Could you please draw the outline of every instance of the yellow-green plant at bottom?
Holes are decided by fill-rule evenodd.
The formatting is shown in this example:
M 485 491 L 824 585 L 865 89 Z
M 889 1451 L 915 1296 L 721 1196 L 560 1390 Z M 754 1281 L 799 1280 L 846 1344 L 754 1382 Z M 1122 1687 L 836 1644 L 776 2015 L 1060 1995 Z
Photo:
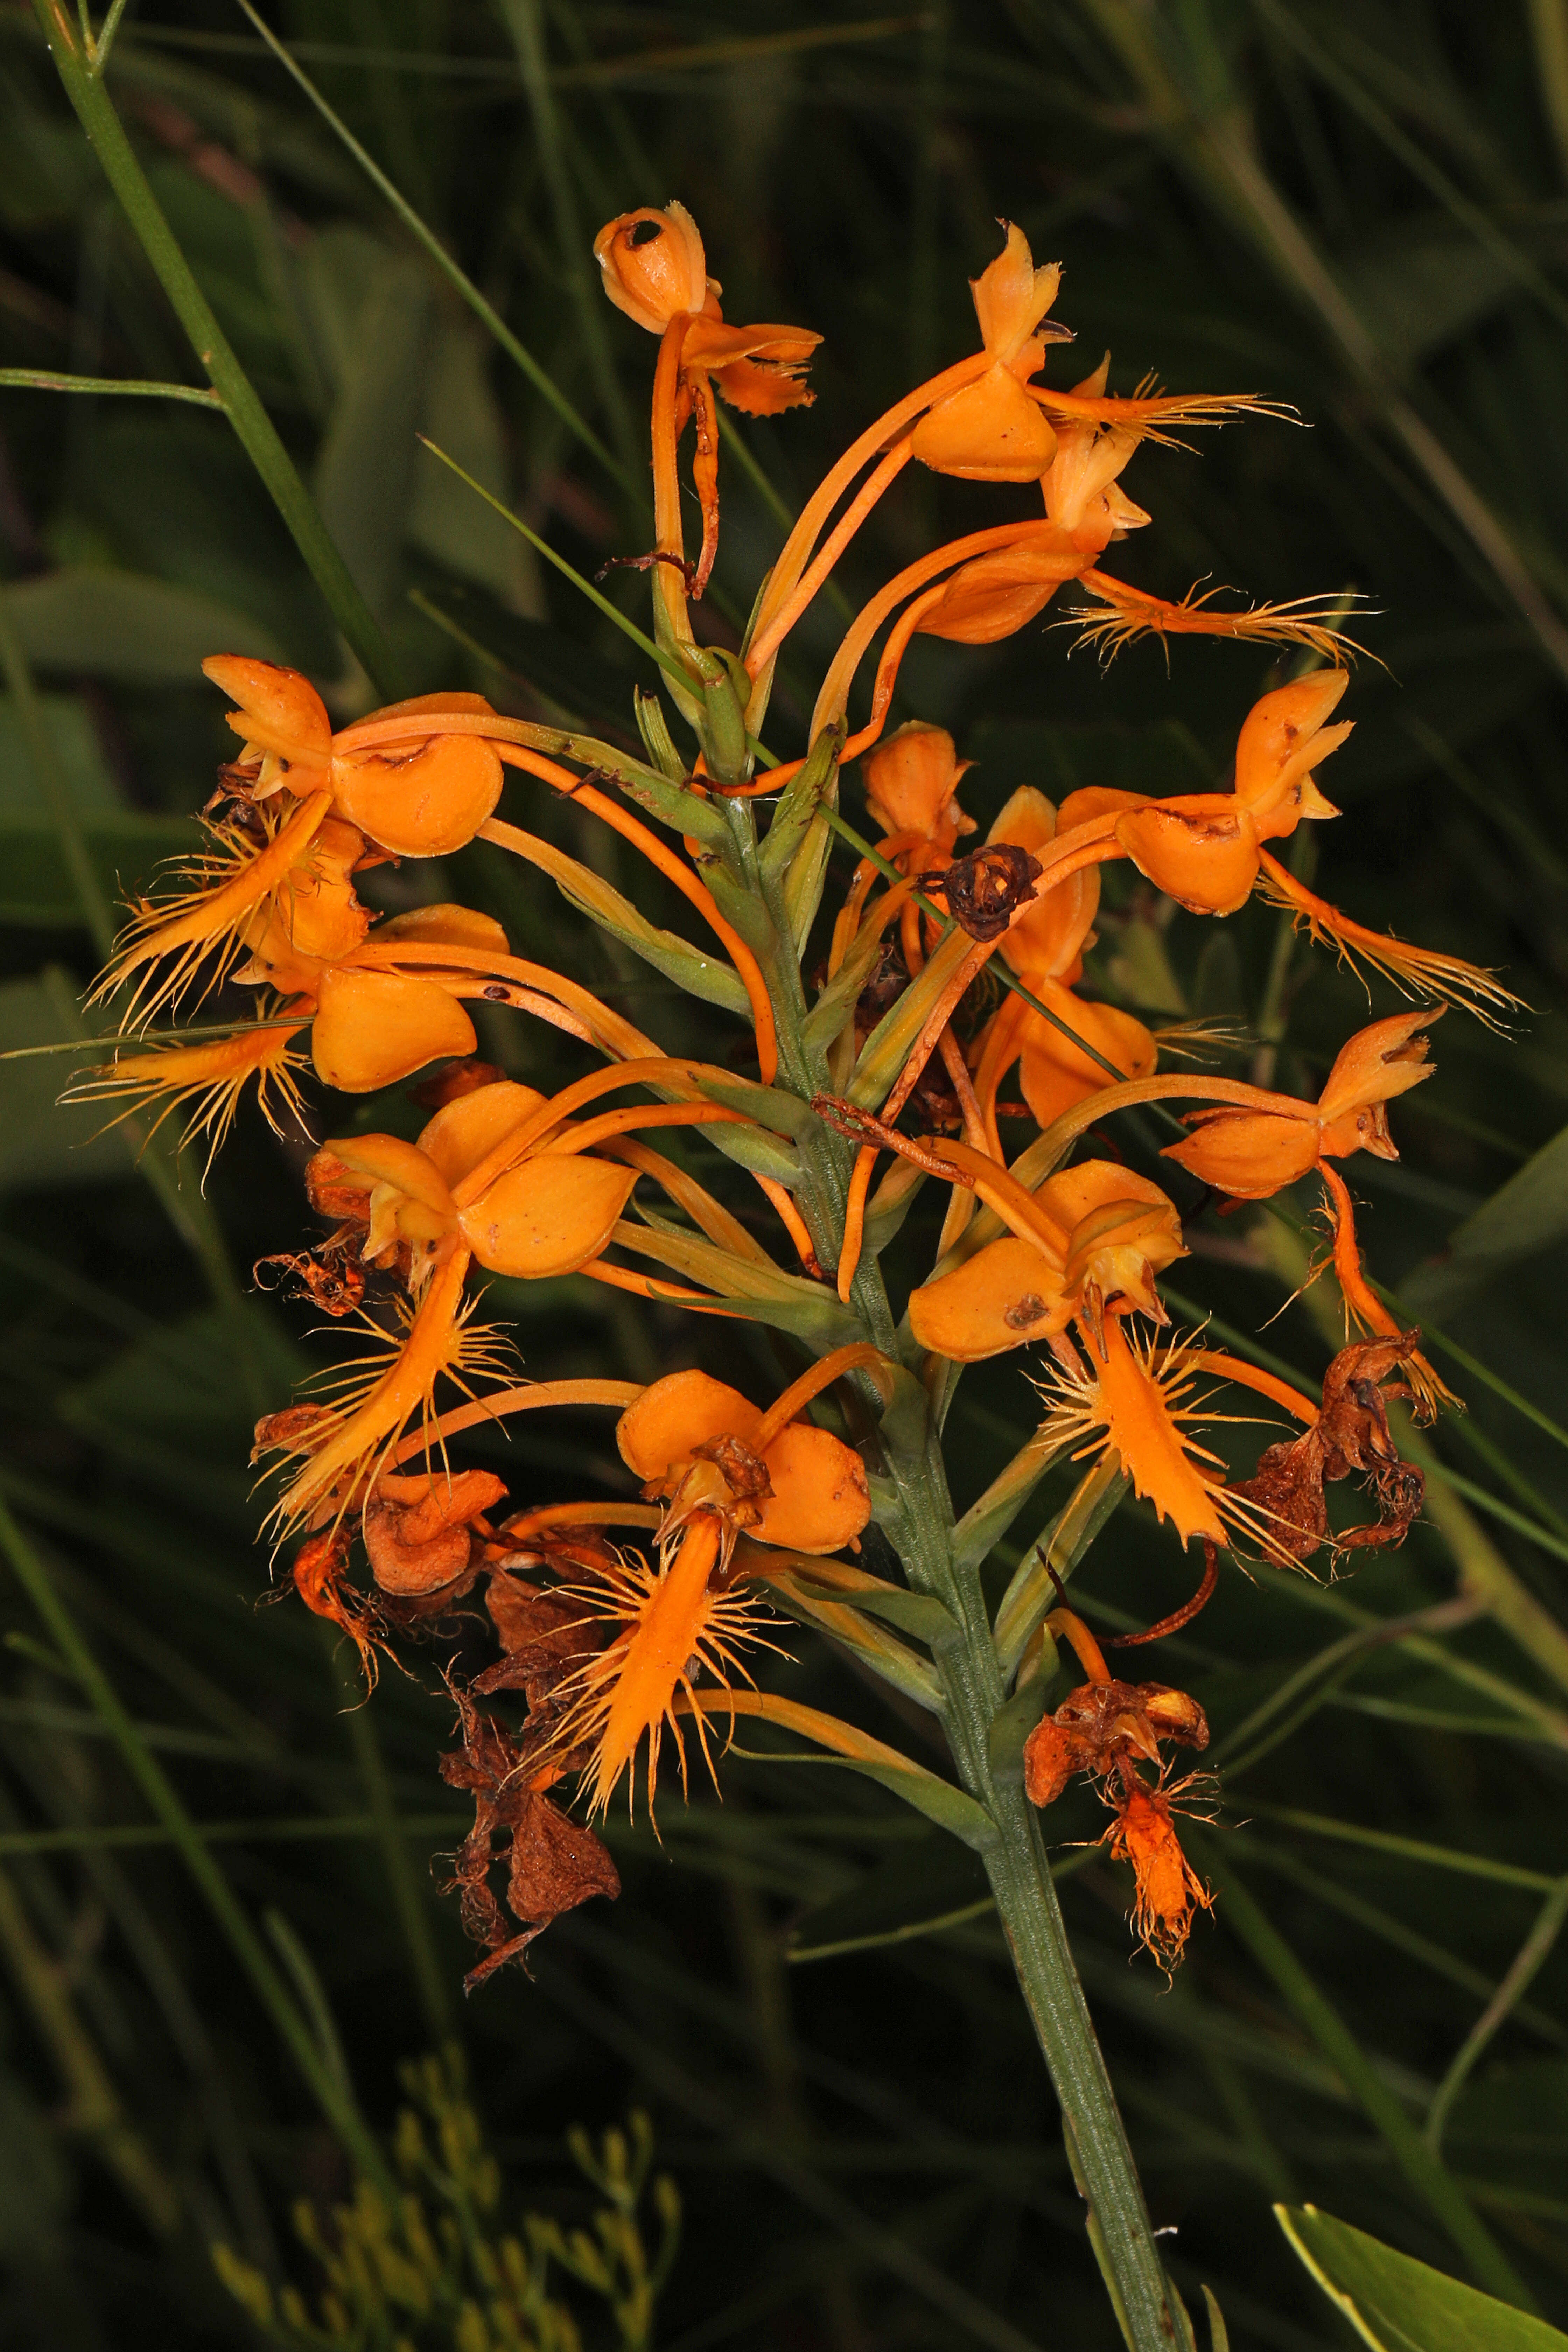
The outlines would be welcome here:
M 673 2181 L 662 2173 L 650 2179 L 654 2137 L 647 2114 L 633 2112 L 627 2131 L 609 2129 L 598 2148 L 581 2127 L 567 2136 L 574 2159 L 602 2200 L 589 2227 L 563 2230 L 558 2221 L 530 2212 L 510 2230 L 501 2218 L 502 2181 L 464 2086 L 460 2058 L 451 2051 L 404 2067 L 402 2080 L 413 2104 L 400 2112 L 393 2148 L 401 2189 L 395 2203 L 362 2176 L 351 2199 L 323 2216 L 305 2200 L 294 2207 L 295 2233 L 320 2270 L 313 2302 L 293 2285 L 278 2288 L 224 2243 L 212 2250 L 218 2275 L 269 2343 L 300 2352 L 579 2352 L 584 2339 L 573 2309 L 554 2290 L 552 2264 L 604 2305 L 617 2352 L 649 2352 L 658 2294 L 669 2274 L 679 2242 L 680 2201 Z M 659 2226 L 657 2252 L 648 2252 L 640 2210 L 646 2191 Z

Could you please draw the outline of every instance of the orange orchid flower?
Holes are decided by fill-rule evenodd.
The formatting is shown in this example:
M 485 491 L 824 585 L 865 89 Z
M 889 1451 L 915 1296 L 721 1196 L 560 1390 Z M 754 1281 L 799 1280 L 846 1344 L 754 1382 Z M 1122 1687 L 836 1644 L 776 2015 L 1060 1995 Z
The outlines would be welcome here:
M 321 698 L 300 673 L 249 657 L 219 655 L 203 662 L 204 673 L 234 698 L 227 723 L 243 740 L 239 761 L 226 773 L 230 783 L 262 800 L 282 790 L 298 798 L 330 790 L 334 813 L 380 849 L 398 856 L 441 856 L 465 845 L 496 808 L 503 779 L 499 757 L 481 734 L 441 730 L 442 716 L 490 714 L 490 706 L 477 694 L 448 692 L 404 700 L 374 714 L 374 719 L 407 720 L 413 740 L 395 755 L 356 745 L 353 727 L 335 737 Z
M 771 416 L 815 399 L 801 379 L 821 338 L 812 331 L 779 325 L 731 326 L 722 320 L 720 283 L 707 276 L 703 240 L 690 214 L 676 201 L 660 209 L 646 207 L 617 216 L 598 232 L 594 247 L 605 291 L 615 306 L 662 340 L 652 404 L 657 549 L 651 560 L 655 593 L 677 641 L 690 641 L 685 609 L 688 586 L 676 450 L 689 420 L 696 424 L 693 478 L 704 523 L 700 553 L 689 579 L 689 594 L 701 597 L 716 559 L 719 527 L 719 435 L 713 391 L 744 414 Z M 666 564 L 675 578 L 658 576 Z
M 759 1635 L 756 1603 L 726 1585 L 726 1571 L 742 1532 L 756 1543 L 824 1556 L 856 1541 L 870 1515 L 865 1470 L 854 1451 L 828 1432 L 795 1416 L 840 1373 L 876 1360 L 876 1349 L 860 1344 L 833 1351 L 763 1412 L 733 1389 L 696 1370 L 654 1382 L 622 1417 L 616 1434 L 623 1458 L 643 1483 L 644 1496 L 664 1503 L 658 1570 L 628 1555 L 589 1587 L 572 1590 L 590 1612 L 619 1622 L 623 1631 L 580 1668 L 581 1695 L 563 1720 L 558 1738 L 567 1747 L 592 1739 L 595 1754 L 587 1772 L 593 1815 L 604 1811 L 647 1737 L 646 1791 L 651 1811 L 664 1729 L 675 1736 L 685 1786 L 685 1755 L 675 1706 L 678 1692 L 689 1698 L 700 1669 L 724 1683 L 742 1666 L 737 1644 Z M 692 1714 L 707 1757 L 703 1714 Z
M 1157 1049 L 1153 1036 L 1136 1017 L 1110 1004 L 1085 1002 L 1073 993 L 1093 931 L 1100 894 L 1098 871 L 1089 866 L 1037 895 L 1009 926 L 998 950 L 1026 989 L 1064 1025 L 1058 1026 L 1016 994 L 1009 993 L 978 1039 L 974 1089 L 986 1122 L 987 1145 L 997 1159 L 1003 1156 L 994 1108 L 1000 1086 L 1016 1061 L 1025 1100 L 1040 1127 L 1047 1127 L 1066 1109 L 1113 1082 L 1111 1071 L 1128 1079 L 1147 1076 L 1156 1067 Z M 1042 859 L 1058 835 L 1057 813 L 1046 795 L 1026 785 L 1013 794 L 991 829 L 989 841 L 1013 843 Z
M 1352 1196 L 1331 1161 L 1363 1149 L 1380 1159 L 1399 1159 L 1388 1123 L 1387 1104 L 1433 1075 L 1426 1028 L 1447 1009 L 1440 1004 L 1373 1023 L 1352 1037 L 1336 1058 L 1317 1104 L 1301 1104 L 1297 1114 L 1283 1107 L 1287 1098 L 1270 1097 L 1267 1108 L 1226 1105 L 1184 1116 L 1195 1133 L 1163 1151 L 1215 1189 L 1237 1199 L 1265 1200 L 1314 1170 L 1323 1180 L 1333 1232 L 1333 1262 L 1349 1313 L 1357 1327 L 1394 1339 L 1400 1336 L 1400 1325 L 1366 1282 L 1355 1232 Z M 1408 1374 L 1422 1418 L 1431 1420 L 1438 1403 L 1458 1402 L 1424 1355 L 1412 1356 Z
M 1148 519 L 1111 486 L 1141 439 L 1165 439 L 1169 424 L 1216 424 L 1248 409 L 1281 414 L 1249 395 L 1163 396 L 1145 384 L 1130 399 L 1105 395 L 1108 362 L 1068 394 L 1033 384 L 1049 341 L 1071 339 L 1069 331 L 1045 319 L 1059 285 L 1059 266 L 1037 267 L 1023 232 L 1005 222 L 1005 249 L 972 284 L 983 349 L 916 388 L 864 431 L 819 485 L 791 532 L 760 602 L 744 658 L 754 685 L 747 723 L 760 725 L 779 647 L 826 582 L 867 517 L 914 457 L 936 470 L 982 481 L 1046 483 L 1048 519 L 1045 526 L 1010 525 L 950 547 L 889 586 L 833 688 L 832 709 L 842 710 L 854 669 L 876 629 L 903 598 L 962 560 L 997 554 L 998 567 L 955 586 L 944 617 L 937 610 L 945 590 L 932 591 L 891 654 L 893 669 L 915 627 L 979 644 L 1009 634 L 1039 610 L 1065 578 L 1082 576 L 1100 598 L 1119 598 L 1121 585 L 1090 571 L 1108 541 Z M 1310 619 L 1269 608 L 1250 615 L 1203 614 L 1194 605 L 1167 606 L 1128 592 L 1147 612 L 1141 625 L 1187 630 L 1310 641 Z M 872 468 L 829 530 L 834 510 L 867 466 Z
M 470 1329 L 462 1287 L 471 1262 L 498 1274 L 532 1280 L 595 1268 L 640 1171 L 598 1156 L 595 1150 L 639 1128 L 739 1121 L 740 1114 L 706 1103 L 637 1105 L 576 1121 L 570 1115 L 609 1089 L 634 1083 L 690 1085 L 695 1066 L 659 1059 L 598 1071 L 548 1099 L 512 1081 L 500 1081 L 459 1096 L 440 1108 L 414 1145 L 389 1134 L 351 1137 L 322 1146 L 306 1174 L 310 1199 L 321 1212 L 365 1228 L 363 1255 L 369 1263 L 402 1266 L 417 1302 L 403 1338 L 392 1340 L 372 1321 L 376 1352 L 345 1373 L 338 1403 L 280 1433 L 274 1449 L 309 1457 L 274 1508 L 279 1526 L 291 1527 L 340 1488 L 347 1501 L 370 1462 L 389 1453 L 416 1411 L 429 1422 L 437 1381 L 489 1368 L 497 1357 L 486 1333 Z
M 1153 1286 L 1158 1272 L 1185 1254 L 1177 1211 L 1157 1186 L 1112 1162 L 1087 1161 L 1051 1176 L 1032 1195 L 1003 1169 L 960 1143 L 934 1142 L 928 1147 L 934 1164 L 945 1163 L 1002 1217 L 1012 1230 L 912 1292 L 907 1313 L 917 1343 L 956 1362 L 976 1361 L 1040 1339 L 1050 1344 L 1057 1363 L 1045 1421 L 1053 1446 L 1083 1456 L 1114 1452 L 1139 1495 L 1152 1501 L 1162 1522 L 1168 1517 L 1184 1546 L 1195 1537 L 1223 1546 L 1233 1528 L 1271 1550 L 1267 1510 L 1226 1487 L 1223 1465 L 1188 1433 L 1204 1413 L 1190 1394 L 1199 1373 L 1215 1370 L 1299 1411 L 1303 1403 L 1289 1387 L 1232 1359 L 1191 1347 L 1156 1349 L 1130 1342 L 1124 1325 L 1136 1313 L 1163 1326 L 1169 1318 Z M 1066 1336 L 1074 1324 L 1082 1352 Z
M 1038 479 L 1051 465 L 1057 447 L 1056 435 L 1039 407 L 1030 401 L 1022 385 L 1044 365 L 1046 341 L 1070 340 L 1070 331 L 1055 324 L 1040 331 L 1060 286 L 1060 264 L 1035 267 L 1026 237 L 1014 224 L 1005 224 L 1005 249 L 971 285 L 988 366 L 983 375 L 936 401 L 913 429 L 910 454 L 933 470 L 979 481 L 1024 482 Z
M 1000 1166 L 964 1144 L 939 1142 L 931 1146 L 933 1158 L 953 1168 L 1011 1227 L 1005 1237 L 987 1243 L 953 1271 L 934 1276 L 911 1294 L 908 1314 L 919 1345 L 959 1362 L 976 1361 L 1040 1339 L 1055 1344 L 1075 1319 L 1097 1337 L 1106 1320 L 1136 1310 L 1161 1323 L 1167 1319 L 1152 1284 L 1158 1272 L 1185 1253 L 1176 1210 L 1157 1185 L 1110 1161 L 1090 1160 L 1058 1173 L 1030 1194 Z

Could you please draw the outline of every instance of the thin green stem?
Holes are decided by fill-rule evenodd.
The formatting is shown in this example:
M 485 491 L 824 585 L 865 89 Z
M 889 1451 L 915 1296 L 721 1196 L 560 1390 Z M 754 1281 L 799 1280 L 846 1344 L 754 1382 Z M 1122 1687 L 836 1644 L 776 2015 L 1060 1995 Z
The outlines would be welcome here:
M 304 2019 L 170 1780 L 151 1750 L 58 1591 L 43 1562 L 4 1501 L 0 1499 L 0 1548 L 59 1653 L 68 1663 L 153 1812 L 164 1828 L 330 2124 L 367 2176 L 391 2192 L 391 2178 L 380 2149 L 353 2101 L 328 2066 Z
M 1530 1933 L 1479 2019 L 1474 2024 L 1434 2096 L 1426 2118 L 1424 2136 L 1435 2157 L 1440 2157 L 1443 2135 L 1451 2108 L 1482 2053 L 1520 2001 L 1554 1947 L 1568 1915 L 1568 1880 L 1561 1881 L 1547 1898 Z
M 1226 1919 L 1272 1980 L 1294 2015 L 1321 2050 L 1383 2138 L 1396 2164 L 1438 2219 L 1476 2279 L 1486 2291 L 1530 2312 L 1537 2308 L 1528 2289 L 1454 2179 L 1430 2147 L 1352 2033 L 1213 1842 L 1194 1838 L 1221 1890 Z
M 931 1644 L 943 1694 L 942 1717 L 963 1786 L 991 1813 L 997 1834 L 983 1856 L 1019 1983 L 1060 2105 L 1069 2159 L 1089 2210 L 1089 2235 L 1117 2316 L 1131 2352 L 1167 2352 L 1190 2341 L 1182 2311 L 1164 2277 L 1131 2151 L 1070 1949 L 1036 1814 L 1016 1773 L 994 1770 L 988 1736 L 1006 1695 L 977 1571 L 956 1566 L 952 1545 L 953 1517 L 937 1431 L 923 1398 L 918 1429 L 904 1426 L 889 1450 L 899 1505 L 884 1522 L 913 1590 L 940 1598 L 954 1622 L 952 1634 Z M 842 1231 L 852 1146 L 824 1129 L 800 1145 L 805 1178 L 798 1196 L 820 1250 Z M 896 1355 L 892 1317 L 878 1266 L 863 1260 L 851 1297 L 879 1347 Z M 806 1063 L 784 1006 L 778 1002 L 782 1084 L 793 1062 Z
M 222 412 L 225 404 L 216 390 L 161 381 L 89 377 L 51 371 L 23 368 L 0 368 L 0 389 L 28 389 L 94 395 L 114 395 L 166 398 Z
M 277 59 L 282 64 L 361 169 L 498 343 L 581 443 L 635 496 L 641 495 L 628 470 L 621 464 L 459 267 L 437 237 L 338 116 L 289 50 L 247 0 L 237 2 Z M 47 0 L 34 0 L 40 10 Z
M 456 2028 L 447 1984 L 432 1934 L 429 1916 L 409 1852 L 406 1831 L 398 1815 L 379 1734 L 356 1673 L 346 1654 L 348 1645 L 339 1642 L 335 1677 L 349 1738 L 374 1826 L 374 1835 L 416 1988 L 434 2045 L 440 2046 L 452 2039 Z
M 226 340 L 153 192 L 99 72 L 95 70 L 62 0 L 34 0 L 35 10 L 71 105 L 215 391 L 353 653 L 382 694 L 390 699 L 400 691 L 396 665 L 378 624 L 331 538 L 263 404 Z

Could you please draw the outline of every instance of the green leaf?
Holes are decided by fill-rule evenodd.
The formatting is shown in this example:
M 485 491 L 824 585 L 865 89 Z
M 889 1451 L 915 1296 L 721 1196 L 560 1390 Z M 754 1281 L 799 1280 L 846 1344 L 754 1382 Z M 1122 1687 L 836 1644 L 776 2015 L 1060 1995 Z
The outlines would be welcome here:
M 789 1961 L 798 1964 L 914 1939 L 986 1915 L 994 1905 L 983 1864 L 974 1853 L 948 1838 L 931 1837 L 892 1855 L 867 1874 L 857 1887 L 807 1911 L 795 1925 L 786 1946 Z
M 1568 2352 L 1568 2336 L 1540 2320 L 1435 2270 L 1310 2205 L 1298 2208 L 1275 2205 L 1276 2218 L 1303 2264 L 1373 2352 Z
M 113 1108 L 93 1104 L 59 1108 L 57 1100 L 73 1068 L 71 1057 L 61 1054 L 2 1065 L 5 1118 L 0 1122 L 0 1193 L 33 1185 L 72 1186 L 129 1175 L 133 1161 L 125 1134 L 106 1129 Z M 73 982 L 57 967 L 37 978 L 14 980 L 0 986 L 0 1054 L 50 1043 L 79 1028 Z M 100 1050 L 82 1055 L 83 1062 L 105 1058 Z
M 862 1612 L 889 1623 L 930 1645 L 958 1629 L 952 1612 L 941 1600 L 889 1585 L 884 1591 L 863 1586 L 845 1588 L 814 1588 L 811 1596 Z
M 1568 1235 L 1568 1128 L 1562 1129 L 1454 1234 L 1439 1260 L 1418 1268 L 1401 1287 L 1402 1303 L 1417 1316 L 1445 1317 L 1487 1288 L 1509 1267 L 1537 1255 Z
M 357 228 L 328 230 L 315 241 L 305 278 L 312 291 L 314 320 L 336 383 L 336 394 L 315 469 L 314 489 L 323 520 L 374 612 L 386 611 L 395 586 L 399 556 L 415 492 L 415 460 L 422 455 L 416 436 L 424 404 L 426 365 L 436 326 L 433 289 L 425 268 L 411 257 L 395 255 Z M 486 526 L 506 527 L 486 509 Z
M 540 622 L 545 611 L 538 562 L 531 548 L 492 509 L 476 506 L 448 469 L 421 447 L 415 459 L 413 499 L 405 530 L 408 541 L 457 575 L 489 590 L 505 607 Z M 510 495 L 504 423 L 488 377 L 489 343 L 478 328 L 447 317 L 441 320 L 427 371 L 421 425 L 429 437 L 453 453 L 464 468 L 505 503 Z
M 216 649 L 282 663 L 288 656 L 268 630 L 249 614 L 192 590 L 138 573 L 70 567 L 0 589 L 24 653 L 32 666 L 143 685 L 194 685 L 199 681 L 201 661 Z

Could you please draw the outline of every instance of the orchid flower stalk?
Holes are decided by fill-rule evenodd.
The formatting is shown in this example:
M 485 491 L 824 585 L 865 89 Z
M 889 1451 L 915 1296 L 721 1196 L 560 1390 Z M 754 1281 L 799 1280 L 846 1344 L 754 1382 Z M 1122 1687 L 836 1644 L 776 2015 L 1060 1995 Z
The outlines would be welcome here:
M 700 644 L 691 621 L 722 545 L 717 401 L 773 415 L 804 404 L 814 331 L 726 322 L 697 223 L 675 203 L 612 220 L 593 247 L 610 300 L 657 341 L 650 437 L 658 543 L 640 553 L 674 714 L 639 699 L 645 757 L 448 692 L 387 707 L 337 730 L 308 679 L 257 660 L 209 659 L 238 741 L 199 853 L 164 897 L 141 901 L 98 993 L 121 1003 L 126 1048 L 77 1092 L 189 1115 L 215 1148 L 232 1136 L 250 1082 L 266 1118 L 300 1113 L 306 1085 L 364 1098 L 423 1073 L 416 1138 L 331 1111 L 304 1189 L 324 1234 L 274 1258 L 366 1345 L 327 1385 L 265 1418 L 257 1450 L 284 1465 L 269 1521 L 302 1601 L 354 1643 L 371 1677 L 408 1630 L 481 1591 L 500 1654 L 451 1693 L 461 1740 L 441 1769 L 479 1808 L 456 1880 L 486 1982 L 566 1909 L 619 1886 L 594 1822 L 721 1767 L 736 1717 L 769 1721 L 876 1779 L 981 1856 L 1047 2071 L 1110 2300 L 1133 2352 L 1193 2345 L 1190 2322 L 1163 2265 L 1051 1880 L 1045 1832 L 1071 1780 L 1098 1790 L 1138 1935 L 1168 1970 L 1215 1900 L 1182 1851 L 1178 1820 L 1215 1787 L 1173 1774 L 1171 1748 L 1207 1743 L 1202 1704 L 1162 1681 L 1122 1681 L 1061 1585 L 1088 1586 L 1109 1503 L 1130 1486 L 1203 1566 L 1192 1600 L 1129 1642 L 1157 1642 L 1192 1619 L 1234 1561 L 1398 1542 L 1420 1507 L 1421 1477 L 1395 1450 L 1384 1400 L 1432 1415 L 1455 1401 L 1364 1275 L 1345 1160 L 1396 1156 L 1389 1107 L 1432 1075 L 1426 1032 L 1447 1005 L 1497 1022 L 1513 1001 L 1496 977 L 1358 921 L 1306 889 L 1269 846 L 1336 814 L 1315 772 L 1346 739 L 1347 649 L 1320 601 L 1237 608 L 1161 601 L 1101 565 L 1149 517 L 1121 485 L 1142 442 L 1270 410 L 1249 396 L 1111 395 L 1107 365 L 1059 390 L 1046 382 L 1061 270 L 1037 265 L 1018 228 L 973 286 L 980 343 L 863 427 L 807 501 L 763 583 L 738 655 Z M 1030 626 L 1071 583 L 1091 600 L 1068 620 L 1104 652 L 1147 633 L 1294 649 L 1301 667 L 1241 712 L 1233 785 L 1210 793 L 1017 792 L 978 845 L 953 738 L 900 704 L 904 654 L 917 634 L 984 646 Z M 1170 1040 L 1085 992 L 1103 868 L 1121 860 L 1184 909 L 1218 920 L 1260 893 L 1409 1002 L 1347 1040 L 1315 1102 L 1162 1063 Z M 1204 1198 L 1256 1202 L 1318 1179 L 1350 1327 L 1321 1398 L 1173 1329 L 1159 1286 Z M 358 886 L 386 861 L 442 857 L 472 843 L 542 871 L 584 918 L 732 1025 L 732 1055 L 677 1055 L 571 976 L 518 953 L 492 916 L 447 901 L 378 918 Z M 768 1326 L 796 1374 L 759 1395 L 697 1368 L 655 1381 L 517 1379 L 481 1309 L 481 1276 L 599 1283 L 689 1316 L 696 1346 L 718 1321 Z M 918 555 L 873 592 L 824 665 L 804 752 L 781 763 L 760 741 L 777 657 L 868 520 L 911 466 L 1016 494 L 1020 511 Z M 530 1497 L 453 1458 L 475 1426 L 564 1408 L 609 1408 L 638 1499 Z M 791 1618 L 941 1727 L 952 1771 L 764 1685 Z M 1035 1373 L 1035 1432 L 984 1495 L 956 1507 L 942 1427 L 964 1366 L 1001 1356 Z M 525 822 L 562 793 L 679 894 L 690 930 L 669 930 Z M 549 1092 L 477 1058 L 476 999 L 519 1021 L 515 1066 L 544 1024 L 582 1073 Z M 1078 1469 L 1068 1507 L 993 1606 L 982 1570 L 1048 1471 Z M 1142 1171 L 1103 1147 L 1109 1120 L 1147 1103 L 1179 1106 L 1187 1134 Z M 1249 1479 L 1234 1476 L 1215 1440 L 1237 1402 L 1289 1417 Z M 841 775 L 862 754 L 867 851 L 843 884 L 829 872 Z M 147 1048 L 137 1036 L 153 1016 L 218 995 L 233 1035 Z M 941 1235 L 912 1265 L 896 1236 L 919 1187 L 936 1187 Z M 1323 1485 L 1355 1475 L 1375 1517 L 1334 1531 Z M 895 1580 L 854 1558 L 873 1524 L 900 1568 Z M 1060 1644 L 1087 1679 L 1055 1694 Z M 510 1833 L 504 1912 L 488 1875 Z M 699 543 L 686 538 L 688 435 Z M 1033 1130 L 1009 1156 L 1003 1117 Z

